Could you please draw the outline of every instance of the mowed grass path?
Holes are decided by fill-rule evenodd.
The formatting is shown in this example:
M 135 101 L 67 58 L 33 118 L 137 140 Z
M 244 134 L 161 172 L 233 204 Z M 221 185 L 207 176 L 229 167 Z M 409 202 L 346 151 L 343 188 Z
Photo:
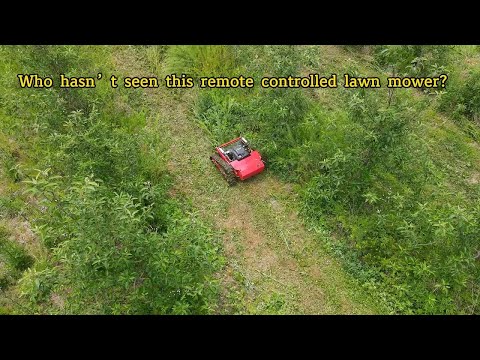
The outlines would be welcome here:
M 207 135 L 195 121 L 191 112 L 196 94 L 196 89 L 174 90 L 166 89 L 162 83 L 159 88 L 131 90 L 144 92 L 144 101 L 148 114 L 148 126 L 150 130 L 162 134 L 166 147 L 169 169 L 174 178 L 173 196 L 181 194 L 191 201 L 195 210 L 218 231 L 223 240 L 223 249 L 227 262 L 222 272 L 218 274 L 223 288 L 217 313 L 267 314 L 271 313 L 300 314 L 372 314 L 385 312 L 341 267 L 338 261 L 325 251 L 315 234 L 308 232 L 296 212 L 297 202 L 293 187 L 276 179 L 268 170 L 251 180 L 229 187 L 211 163 L 209 157 L 213 149 Z M 149 73 L 147 65 L 137 49 L 130 47 L 119 47 L 114 55 L 118 76 L 158 76 L 162 75 Z

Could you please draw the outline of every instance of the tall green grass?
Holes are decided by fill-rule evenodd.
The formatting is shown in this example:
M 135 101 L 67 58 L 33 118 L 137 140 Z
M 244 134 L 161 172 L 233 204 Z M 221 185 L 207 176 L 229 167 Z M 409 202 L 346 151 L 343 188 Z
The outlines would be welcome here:
M 95 89 L 21 89 L 13 82 L 15 71 L 56 76 L 60 73 L 75 75 L 101 72 L 107 74 L 112 72 L 113 49 L 104 47 L 40 46 L 0 47 L 0 67 L 5 87 L 0 88 L 0 96 L 5 106 L 0 109 L 0 137 L 10 141 L 0 149 L 8 163 L 5 169 L 18 169 L 13 176 L 1 176 L 1 185 L 13 190 L 1 194 L 2 216 L 12 219 L 21 216 L 28 220 L 44 253 L 34 259 L 0 233 L 0 259 L 17 272 L 10 271 L 1 281 L 17 298 L 8 310 L 13 313 L 96 314 L 189 314 L 211 313 L 215 310 L 218 286 L 213 274 L 222 266 L 216 235 L 192 213 L 186 202 L 180 198 L 172 199 L 169 195 L 170 182 L 165 160 L 161 153 L 162 137 L 146 129 L 148 109 L 142 108 L 139 93 L 110 88 L 104 82 Z M 11 201 L 14 190 L 16 195 L 16 205 Z M 121 99 L 123 107 L 116 106 Z
M 478 171 L 478 167 L 468 169 L 464 164 L 475 164 L 479 151 L 467 151 L 469 137 L 454 125 L 447 134 L 439 131 L 438 125 L 439 117 L 435 111 L 436 104 L 431 98 L 412 96 L 412 91 L 398 90 L 391 101 L 387 89 L 331 89 L 324 99 L 310 90 L 290 89 L 263 89 L 257 86 L 253 89 L 236 91 L 216 89 L 202 90 L 195 106 L 195 116 L 209 131 L 214 141 L 221 142 L 240 134 L 247 136 L 266 155 L 268 170 L 287 180 L 299 183 L 303 200 L 302 213 L 310 226 L 328 229 L 332 240 L 328 245 L 344 259 L 346 268 L 383 299 L 394 312 L 423 314 L 464 313 L 478 312 L 480 266 L 475 259 L 480 233 L 479 214 L 479 188 L 465 183 L 464 174 Z M 168 63 L 183 64 L 175 69 L 210 76 L 234 76 L 239 70 L 254 77 L 296 75 L 309 72 L 351 74 L 376 71 L 378 76 L 386 75 L 377 71 L 380 65 L 389 75 L 393 66 L 397 74 L 427 76 L 448 68 L 456 55 L 451 47 L 433 46 L 402 46 L 373 48 L 375 64 L 355 59 L 355 50 L 337 53 L 337 59 L 319 47 L 264 46 L 241 46 L 228 48 L 235 66 L 209 67 L 211 63 L 218 64 L 224 57 L 217 54 L 191 57 L 185 62 L 183 53 L 200 53 L 200 48 L 183 48 L 181 57 L 174 50 L 167 54 Z M 471 97 L 476 95 L 475 85 L 469 85 Z
M 228 46 L 214 45 L 205 46 L 195 45 L 189 46 L 177 45 L 168 48 L 166 54 L 166 71 L 170 73 L 175 73 L 179 75 L 182 73 L 195 78 L 203 76 L 212 76 L 217 73 L 217 77 L 227 73 L 235 66 L 234 59 Z

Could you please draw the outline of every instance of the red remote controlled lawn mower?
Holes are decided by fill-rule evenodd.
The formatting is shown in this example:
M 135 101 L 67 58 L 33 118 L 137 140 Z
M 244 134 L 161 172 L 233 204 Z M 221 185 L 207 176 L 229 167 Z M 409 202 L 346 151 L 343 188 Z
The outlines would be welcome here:
M 244 180 L 260 173 L 264 170 L 265 165 L 258 151 L 251 149 L 247 141 L 243 137 L 239 137 L 230 141 L 215 148 L 217 152 L 209 157 L 227 181 L 229 185 L 234 185 L 237 179 Z

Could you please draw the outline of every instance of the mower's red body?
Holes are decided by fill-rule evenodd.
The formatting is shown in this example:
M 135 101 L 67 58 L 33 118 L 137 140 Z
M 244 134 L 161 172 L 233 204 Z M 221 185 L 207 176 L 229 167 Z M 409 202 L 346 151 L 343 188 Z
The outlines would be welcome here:
M 236 179 L 244 180 L 249 178 L 262 172 L 265 166 L 263 161 L 259 152 L 250 148 L 247 141 L 243 137 L 239 137 L 217 147 L 216 148 L 216 154 L 209 157 L 230 184 L 234 183 Z

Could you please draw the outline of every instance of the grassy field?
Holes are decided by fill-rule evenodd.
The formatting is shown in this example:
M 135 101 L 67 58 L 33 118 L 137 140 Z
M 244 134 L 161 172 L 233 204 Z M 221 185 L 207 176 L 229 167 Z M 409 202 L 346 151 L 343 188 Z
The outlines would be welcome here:
M 0 48 L 0 160 L 0 311 L 4 313 L 313 314 L 425 314 L 478 313 L 479 288 L 478 241 L 480 234 L 480 148 L 478 144 L 478 109 L 480 51 L 474 46 L 441 47 L 395 46 L 39 46 Z M 168 89 L 163 86 L 151 89 L 110 88 L 107 82 L 99 81 L 96 89 L 19 89 L 16 73 L 37 71 L 40 75 L 113 74 L 122 79 L 128 76 L 155 76 L 161 79 L 171 73 L 199 76 L 254 76 L 257 85 L 262 76 L 303 76 L 313 73 L 379 77 L 383 83 L 391 73 L 413 76 L 449 75 L 447 91 L 434 92 L 415 89 L 273 89 Z M 214 146 L 241 134 L 249 139 L 267 161 L 267 171 L 254 178 L 230 188 L 208 160 Z
M 226 262 L 224 269 L 218 274 L 222 287 L 218 313 L 314 313 L 318 314 L 335 313 L 374 313 L 385 311 L 363 292 L 350 276 L 346 275 L 337 261 L 318 246 L 315 236 L 306 230 L 296 211 L 296 196 L 292 186 L 279 180 L 267 172 L 243 184 L 230 188 L 219 174 L 212 172 L 212 165 L 209 159 L 213 144 L 209 134 L 194 120 L 193 107 L 199 96 L 196 90 L 181 90 L 175 94 L 171 89 L 156 89 L 148 92 L 148 105 L 150 117 L 147 126 L 153 131 L 163 134 L 164 141 L 162 145 L 166 149 L 169 170 L 174 178 L 172 193 L 188 199 L 201 217 L 210 224 L 215 233 L 221 234 Z M 148 59 L 142 58 L 142 52 L 128 47 L 117 53 L 116 57 L 119 68 L 125 76 L 133 72 L 146 76 L 156 75 L 160 78 L 168 74 L 161 64 L 156 66 L 157 73 L 148 72 Z

